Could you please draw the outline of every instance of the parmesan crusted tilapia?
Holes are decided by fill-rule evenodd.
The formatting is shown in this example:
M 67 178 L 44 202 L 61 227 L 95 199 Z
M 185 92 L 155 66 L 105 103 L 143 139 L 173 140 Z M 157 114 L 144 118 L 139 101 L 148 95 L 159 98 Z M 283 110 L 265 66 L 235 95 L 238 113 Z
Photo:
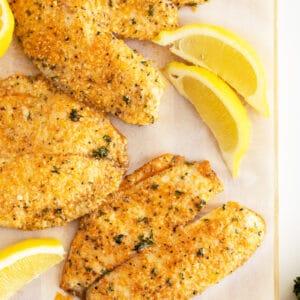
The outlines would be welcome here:
M 56 86 L 74 96 L 79 101 L 118 116 L 126 122 L 134 124 L 150 124 L 157 120 L 159 103 L 165 87 L 165 80 L 149 61 L 135 51 L 129 48 L 123 41 L 116 38 L 116 36 L 143 39 L 152 39 L 162 30 L 169 30 L 178 26 L 177 4 L 180 6 L 190 1 L 152 0 L 143 1 L 131 0 L 124 1 L 118 0 L 19 0 L 9 0 L 16 20 L 16 27 L 15 32 L 23 47 L 25 52 L 46 77 L 54 82 Z
M 86 216 L 81 219 L 78 231 L 72 243 L 68 258 L 64 268 L 61 286 L 65 290 L 76 294 L 82 297 L 89 286 L 102 275 L 126 261 L 132 256 L 149 246 L 168 241 L 170 235 L 178 226 L 186 224 L 193 219 L 211 197 L 222 190 L 222 184 L 211 169 L 207 161 L 200 163 L 186 163 L 184 157 L 165 155 L 147 164 L 128 178 L 118 191 L 108 197 L 105 204 L 99 207 L 98 210 Z
M 43 1 L 35 0 L 16 0 L 10 2 L 16 21 L 16 34 L 21 42 L 25 52 L 48 79 L 52 80 L 57 86 L 84 103 L 113 114 L 129 123 L 138 124 L 151 124 L 157 119 L 159 102 L 165 86 L 165 81 L 161 74 L 153 67 L 152 63 L 126 45 L 123 41 L 118 39 L 103 26 L 101 22 L 103 15 L 99 1 L 75 0 L 54 1 L 50 0 Z
M 157 244 L 134 257 L 101 278 L 88 289 L 86 296 L 86 300 L 107 299 L 188 299 L 202 292 L 210 286 L 218 282 L 238 268 L 248 260 L 262 242 L 265 230 L 264 220 L 254 212 L 234 202 L 230 202 L 211 212 L 195 222 L 180 228 L 170 235 L 169 241 Z
M 0 80 L 0 189 L 1 196 L 0 203 L 0 226 L 12 227 L 31 230 L 63 225 L 96 209 L 103 201 L 108 194 L 118 189 L 127 165 L 126 140 L 111 124 L 108 118 L 103 113 L 95 112 L 92 108 L 84 107 L 62 92 L 57 91 L 55 87 L 41 77 L 28 77 L 17 75 L 4 80 Z

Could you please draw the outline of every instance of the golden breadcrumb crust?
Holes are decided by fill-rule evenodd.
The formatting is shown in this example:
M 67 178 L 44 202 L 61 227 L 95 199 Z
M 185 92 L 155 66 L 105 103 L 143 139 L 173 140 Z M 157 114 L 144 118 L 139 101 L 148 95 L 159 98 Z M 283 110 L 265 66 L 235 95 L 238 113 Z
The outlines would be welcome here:
M 68 258 L 64 268 L 61 287 L 67 291 L 83 296 L 85 291 L 98 277 L 126 261 L 133 255 L 154 243 L 163 243 L 169 239 L 169 235 L 180 225 L 184 225 L 194 218 L 210 198 L 223 189 L 222 184 L 211 169 L 207 161 L 200 163 L 186 163 L 183 157 L 165 155 L 147 164 L 136 172 L 129 176 L 130 180 L 117 192 L 107 197 L 106 204 L 99 207 L 97 211 L 81 219 L 78 231 L 72 243 Z
M 126 148 L 126 140 L 111 124 L 108 118 L 103 114 L 81 105 L 63 93 L 58 91 L 42 77 L 28 77 L 17 75 L 4 80 L 0 80 L 0 117 L 1 121 L 0 130 L 0 226 L 14 227 L 29 230 L 63 225 L 94 210 L 105 199 L 106 195 L 117 189 L 121 181 L 128 163 Z
M 234 202 L 230 202 L 206 215 L 197 221 L 179 229 L 171 235 L 169 241 L 163 244 L 159 243 L 132 258 L 117 268 L 112 272 L 100 278 L 87 292 L 86 300 L 107 299 L 188 299 L 202 292 L 211 285 L 215 284 L 238 268 L 248 260 L 262 242 L 265 230 L 264 220 L 254 212 L 245 208 Z

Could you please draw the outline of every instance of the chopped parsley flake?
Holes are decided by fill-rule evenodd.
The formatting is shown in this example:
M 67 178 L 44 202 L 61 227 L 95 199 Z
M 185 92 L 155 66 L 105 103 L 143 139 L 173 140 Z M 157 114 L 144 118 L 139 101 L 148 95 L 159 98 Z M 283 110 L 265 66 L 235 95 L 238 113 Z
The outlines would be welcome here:
M 157 184 L 152 184 L 151 187 L 151 189 L 155 190 L 159 189 L 160 186 Z
M 170 278 L 169 277 L 166 281 L 166 283 L 170 286 L 172 286 L 172 279 Z
M 203 248 L 199 248 L 197 252 L 196 251 L 197 256 L 204 256 L 204 249 Z
M 140 235 L 138 236 L 139 242 L 140 243 L 136 244 L 134 248 L 133 249 L 133 250 L 138 251 L 149 246 L 154 244 L 153 235 L 152 229 L 148 237 L 144 237 L 144 235 Z
M 117 244 L 121 244 L 123 239 L 125 235 L 124 234 L 120 234 L 116 236 L 115 235 L 114 239 Z
M 158 276 L 156 275 L 158 274 L 156 269 L 154 267 L 151 271 L 151 272 L 154 276 Z
M 183 192 L 179 190 L 177 190 L 176 189 L 175 194 L 179 196 L 183 194 Z
M 122 100 L 123 98 L 123 100 L 127 105 L 131 103 L 131 99 L 126 96 L 123 96 Z
M 140 217 L 142 218 L 138 218 L 137 221 L 139 223 L 149 223 L 149 218 L 147 217 Z
M 112 292 L 113 291 L 114 291 L 113 285 L 110 283 L 108 289 L 108 290 Z
M 57 166 L 53 166 L 52 170 L 50 171 L 53 173 L 60 174 L 59 169 Z
M 104 158 L 108 156 L 109 152 L 109 150 L 104 146 L 99 147 L 101 148 L 95 149 L 94 149 L 92 153 L 93 153 L 93 156 L 97 159 Z
M 101 268 L 100 275 L 105 275 L 110 273 L 111 271 L 111 270 L 104 268 L 102 270 Z
M 107 143 L 110 143 L 112 140 L 110 136 L 106 135 L 104 135 L 103 138 Z
M 77 109 L 72 109 L 69 115 L 69 119 L 70 117 L 71 121 L 76 122 L 78 122 L 82 116 L 82 115 L 79 114 Z
M 106 213 L 101 210 L 98 210 L 98 217 L 100 217 L 104 215 L 106 215 Z
M 152 6 L 149 6 L 148 14 L 149 16 L 153 16 L 154 14 L 154 5 L 150 5 Z
M 60 208 L 56 209 L 54 211 L 55 214 L 61 214 L 62 213 L 62 209 Z
M 195 204 L 197 208 L 201 208 L 206 205 L 206 201 L 204 200 L 199 200 L 201 201 Z

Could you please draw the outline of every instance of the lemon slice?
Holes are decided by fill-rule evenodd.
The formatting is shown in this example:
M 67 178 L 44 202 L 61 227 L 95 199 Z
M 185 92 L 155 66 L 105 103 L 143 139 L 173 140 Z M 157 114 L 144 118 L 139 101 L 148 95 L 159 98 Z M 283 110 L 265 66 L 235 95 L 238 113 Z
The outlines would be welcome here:
M 211 72 L 201 67 L 195 66 L 188 66 L 184 64 L 176 62 L 170 62 L 167 66 L 166 70 L 168 77 L 179 93 L 189 100 L 195 107 L 203 120 L 211 130 L 217 140 L 224 159 L 233 177 L 237 176 L 239 172 L 241 159 L 247 150 L 250 142 L 250 122 L 246 110 L 234 91 L 223 81 Z
M 0 57 L 2 57 L 8 48 L 12 40 L 13 33 L 14 27 L 14 18 L 9 6 L 6 0 L 0 0 Z
M 234 33 L 217 26 L 205 24 L 191 24 L 174 31 L 163 31 L 155 38 L 154 42 L 164 46 L 171 45 L 170 49 L 173 53 L 190 62 L 208 69 L 219 76 L 230 85 L 255 109 L 264 116 L 269 116 L 269 108 L 266 95 L 266 77 L 264 69 L 260 59 L 254 49 L 244 40 Z
M 23 286 L 46 270 L 63 260 L 64 254 L 64 249 L 60 241 L 56 239 L 28 239 L 10 246 L 0 251 L 0 299 L 7 299 Z

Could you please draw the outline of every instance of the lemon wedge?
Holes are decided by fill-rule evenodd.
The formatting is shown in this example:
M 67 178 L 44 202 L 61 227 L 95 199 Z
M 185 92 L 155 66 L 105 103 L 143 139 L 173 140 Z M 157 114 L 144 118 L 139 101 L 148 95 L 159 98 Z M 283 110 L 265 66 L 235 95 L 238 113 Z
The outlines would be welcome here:
M 0 0 L 0 57 L 4 55 L 4 54 L 8 48 L 11 42 L 14 30 L 14 24 L 15 24 L 13 15 L 8 4 L 6 0 Z
M 162 31 L 153 41 L 162 46 L 170 45 L 171 52 L 192 63 L 203 67 L 211 71 L 219 76 L 238 92 L 256 111 L 265 116 L 269 116 L 269 108 L 266 95 L 267 88 L 265 71 L 259 57 L 250 44 L 236 34 L 221 27 L 205 24 L 191 24 L 182 27 L 174 31 Z
M 64 254 L 64 249 L 60 241 L 56 239 L 28 239 L 12 245 L 0 251 L 0 299 L 7 299 L 26 284 L 46 270 L 63 260 Z
M 169 79 L 181 95 L 188 99 L 195 107 L 203 120 L 211 130 L 217 140 L 224 159 L 233 177 L 237 176 L 239 172 L 241 160 L 249 147 L 250 139 L 250 123 L 247 112 L 235 92 L 222 80 L 211 72 L 201 67 L 195 66 L 188 66 L 184 64 L 176 62 L 170 62 L 166 68 L 166 72 Z

